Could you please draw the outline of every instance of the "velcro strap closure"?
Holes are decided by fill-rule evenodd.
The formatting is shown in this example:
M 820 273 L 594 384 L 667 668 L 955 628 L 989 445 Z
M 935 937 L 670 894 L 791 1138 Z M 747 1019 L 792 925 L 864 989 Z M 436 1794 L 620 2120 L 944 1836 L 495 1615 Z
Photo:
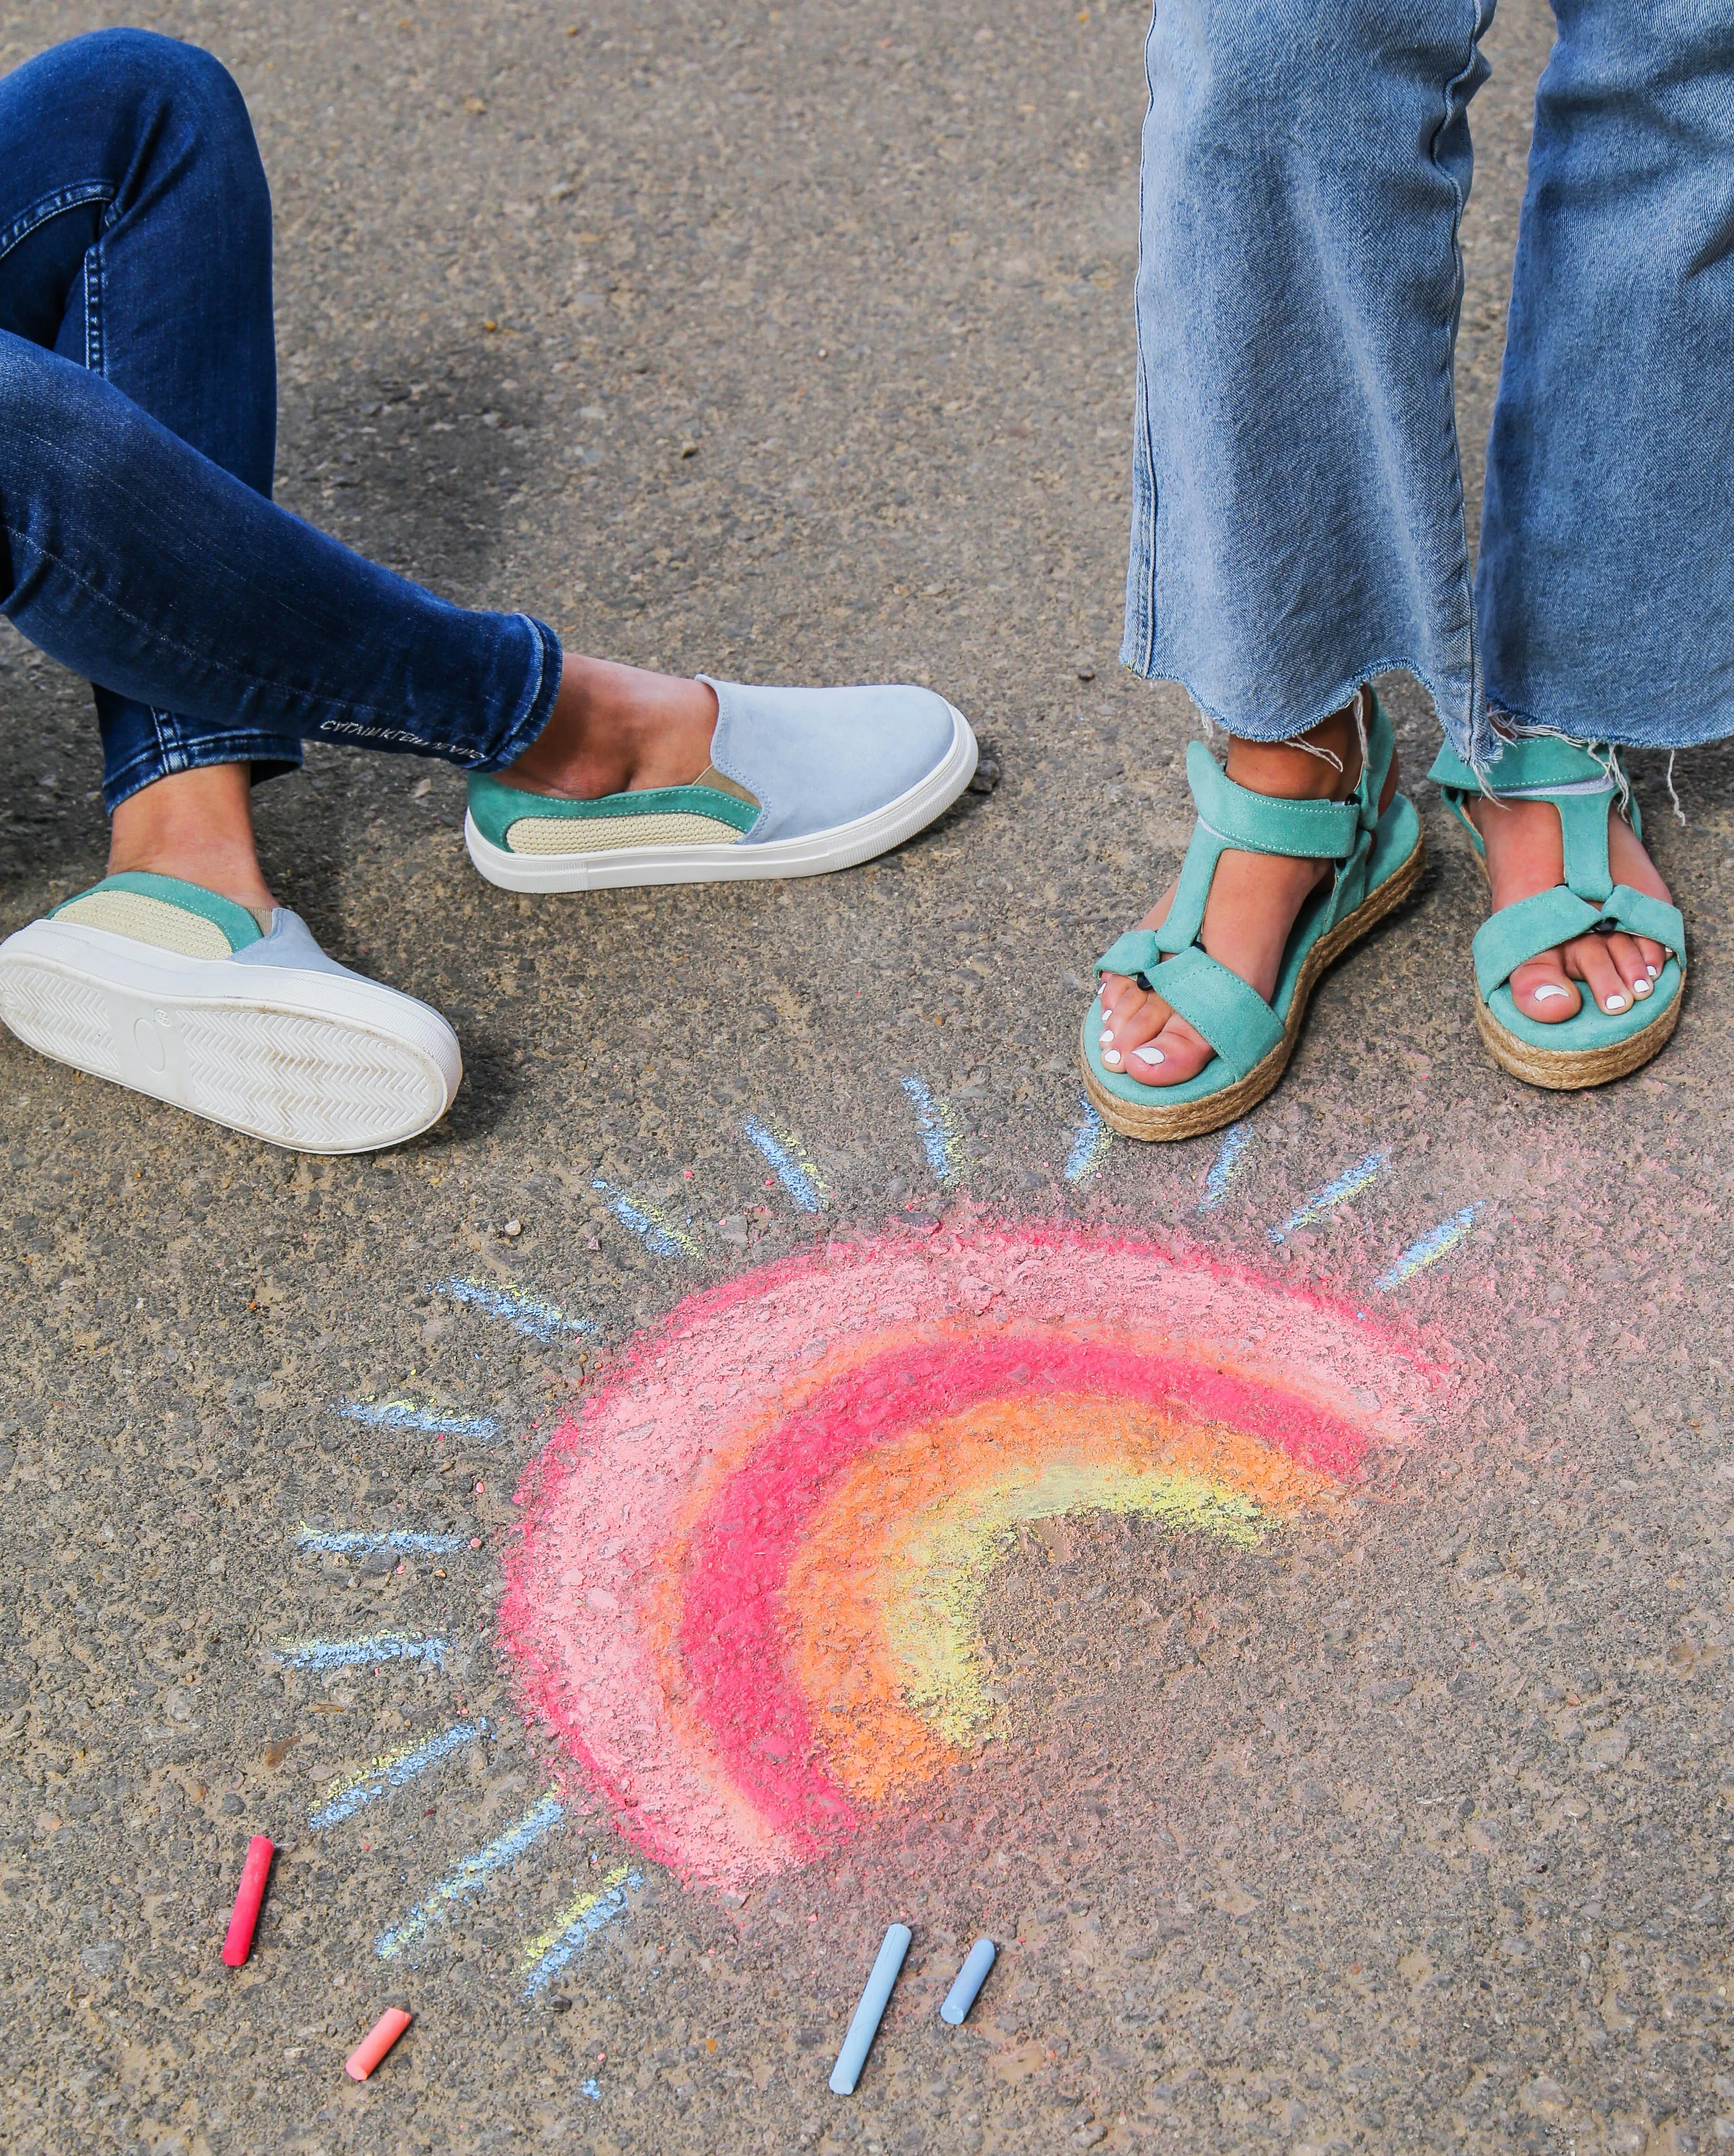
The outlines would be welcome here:
M 1484 1001 L 1520 966 L 1543 952 L 1593 928 L 1602 917 L 1600 911 L 1560 885 L 1495 912 L 1475 933 L 1472 947 L 1475 978 Z
M 1162 964 L 1155 989 L 1171 1009 L 1196 1029 L 1237 1078 L 1245 1077 L 1283 1040 L 1284 1024 L 1269 1005 L 1248 985 L 1196 945 Z
M 1293 801 L 1257 794 L 1229 780 L 1201 743 L 1196 741 L 1188 747 L 1187 778 L 1201 819 L 1217 835 L 1235 848 L 1256 853 L 1341 861 L 1354 851 L 1361 824 L 1359 805 L 1353 798 L 1346 803 Z
M 1649 939 L 1677 953 L 1685 952 L 1685 942 L 1683 915 L 1678 907 L 1624 885 L 1616 886 L 1601 908 L 1602 917 L 1632 934 Z
M 1130 977 L 1145 973 L 1153 976 L 1162 955 L 1155 931 L 1140 928 L 1124 932 L 1095 964 L 1094 972 L 1098 978 L 1109 973 Z
M 1527 736 L 1504 741 L 1499 757 L 1486 771 L 1488 790 L 1496 793 L 1548 788 L 1600 779 L 1611 782 L 1607 763 L 1599 757 L 1569 741 L 1550 736 Z M 1443 746 L 1427 776 L 1439 787 L 1476 794 L 1482 790 L 1480 778 L 1448 743 Z M 1615 768 L 1621 768 L 1618 751 L 1610 752 Z

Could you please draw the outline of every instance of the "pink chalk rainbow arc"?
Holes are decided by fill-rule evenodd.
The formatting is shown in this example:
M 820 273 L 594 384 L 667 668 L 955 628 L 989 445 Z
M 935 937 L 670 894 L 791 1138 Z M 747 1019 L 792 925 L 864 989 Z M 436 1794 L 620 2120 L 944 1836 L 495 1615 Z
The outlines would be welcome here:
M 1443 1370 L 1353 1311 L 1199 1259 L 1077 1229 L 974 1225 L 922 1239 L 897 1231 L 775 1264 L 690 1298 L 611 1368 L 527 1471 L 501 1622 L 526 1703 L 614 1805 L 630 1840 L 695 1882 L 737 1886 L 810 1859 L 935 1774 L 992 1727 L 976 1627 L 994 1562 L 1018 1522 L 1078 1512 L 1136 1513 L 1248 1546 L 1281 1521 L 1328 1511 L 1369 1450 L 1411 1442 Z

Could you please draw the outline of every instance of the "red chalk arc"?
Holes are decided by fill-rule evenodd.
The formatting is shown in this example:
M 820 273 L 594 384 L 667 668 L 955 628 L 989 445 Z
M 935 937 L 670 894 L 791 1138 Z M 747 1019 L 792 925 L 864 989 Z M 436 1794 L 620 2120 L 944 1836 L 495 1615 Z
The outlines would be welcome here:
M 617 1808 L 625 1832 L 648 1853 L 700 1881 L 737 1883 L 810 1857 L 977 1739 L 992 1716 L 975 1657 L 974 1625 L 995 1556 L 1017 1521 L 1090 1509 L 1139 1512 L 1247 1543 L 1280 1520 L 1325 1507 L 1369 1450 L 1407 1440 L 1443 1373 L 1354 1312 L 1228 1269 L 1071 1229 L 975 1229 L 924 1242 L 898 1233 L 769 1267 L 687 1301 L 608 1373 L 528 1472 L 502 1622 L 527 1703 Z

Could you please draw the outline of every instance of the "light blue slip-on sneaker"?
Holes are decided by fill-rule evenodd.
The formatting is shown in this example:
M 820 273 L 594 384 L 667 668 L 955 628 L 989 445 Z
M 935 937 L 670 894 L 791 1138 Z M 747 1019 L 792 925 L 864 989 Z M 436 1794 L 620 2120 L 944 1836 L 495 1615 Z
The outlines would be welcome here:
M 287 1149 L 322 1154 L 366 1152 L 404 1141 L 435 1122 L 449 1106 L 462 1075 L 459 1044 L 449 1024 L 426 1004 L 348 970 L 327 957 L 296 913 L 278 907 L 268 919 L 202 887 L 159 875 L 132 871 L 107 878 L 0 943 L 0 1018 L 26 1045 L 54 1059 Z
M 719 703 L 709 767 L 692 784 L 571 802 L 526 792 L 489 774 L 471 774 L 465 833 L 470 855 L 484 878 L 509 891 L 536 892 L 814 875 L 852 866 L 894 847 L 927 825 L 960 795 L 975 773 L 978 745 L 964 716 L 937 693 L 908 685 L 808 689 L 748 687 L 702 677 Z

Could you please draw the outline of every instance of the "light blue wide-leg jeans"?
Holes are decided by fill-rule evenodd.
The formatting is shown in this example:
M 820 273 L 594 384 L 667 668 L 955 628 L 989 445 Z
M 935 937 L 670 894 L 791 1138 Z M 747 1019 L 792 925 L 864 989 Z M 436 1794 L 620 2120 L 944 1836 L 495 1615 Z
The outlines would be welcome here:
M 1123 660 L 1138 673 L 1181 680 L 1210 718 L 1249 738 L 1288 738 L 1340 707 L 1370 675 L 1407 668 L 1428 689 L 1452 743 L 1477 765 L 1497 756 L 1490 713 L 1583 739 L 1675 748 L 1734 733 L 1734 0 L 1555 0 L 1559 37 L 1541 84 L 1473 589 L 1453 395 L 1453 354 L 1462 289 L 1459 229 L 1472 172 L 1467 109 L 1487 69 L 1479 49 L 1495 0 L 1157 0 L 1146 53 L 1150 102 L 1143 146 L 1132 533 Z

